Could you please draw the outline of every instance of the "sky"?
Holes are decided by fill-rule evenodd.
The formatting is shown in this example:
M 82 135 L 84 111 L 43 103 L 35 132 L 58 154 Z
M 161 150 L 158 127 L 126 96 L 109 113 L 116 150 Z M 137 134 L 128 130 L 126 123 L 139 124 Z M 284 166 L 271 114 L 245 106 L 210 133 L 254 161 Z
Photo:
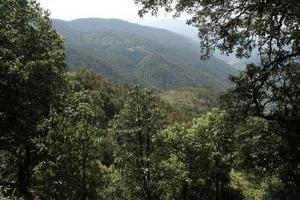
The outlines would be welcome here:
M 137 14 L 140 7 L 134 4 L 134 0 L 38 0 L 43 8 L 49 10 L 51 13 L 51 18 L 61 19 L 66 20 L 70 20 L 80 18 L 117 18 L 136 23 L 149 23 L 161 20 L 172 19 L 170 15 L 163 14 L 163 12 L 156 17 L 149 15 L 145 16 L 142 20 Z

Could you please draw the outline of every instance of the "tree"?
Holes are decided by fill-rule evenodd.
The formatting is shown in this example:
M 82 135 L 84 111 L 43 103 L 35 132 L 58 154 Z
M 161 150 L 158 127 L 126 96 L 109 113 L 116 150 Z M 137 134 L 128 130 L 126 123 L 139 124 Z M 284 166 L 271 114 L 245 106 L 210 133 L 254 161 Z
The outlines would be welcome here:
M 160 170 L 163 175 L 159 181 L 160 190 L 164 197 L 163 199 L 215 199 L 219 200 L 224 199 L 239 199 L 239 195 L 230 186 L 230 172 L 233 167 L 233 136 L 230 130 L 225 125 L 225 113 L 215 108 L 213 111 L 206 114 L 199 118 L 194 119 L 193 125 L 189 128 L 176 124 L 160 132 L 156 137 L 157 142 L 160 147 L 159 152 L 164 152 L 164 160 L 160 162 Z
M 223 97 L 224 103 L 224 107 L 231 116 L 231 119 L 236 122 L 238 126 L 247 126 L 249 130 L 253 130 L 253 126 L 249 126 L 248 121 L 254 117 L 260 118 L 260 120 L 264 120 L 267 125 L 268 129 L 259 132 L 257 127 L 253 132 L 259 135 L 260 141 L 258 141 L 250 135 L 240 138 L 244 140 L 254 142 L 250 145 L 252 146 L 256 143 L 263 145 L 255 149 L 257 154 L 266 154 L 271 156 L 258 157 L 261 159 L 265 158 L 265 161 L 259 163 L 259 169 L 265 168 L 278 173 L 280 178 L 284 183 L 283 191 L 288 195 L 297 197 L 285 197 L 288 198 L 299 198 L 300 194 L 297 188 L 300 188 L 300 174 L 298 168 L 300 160 L 300 153 L 299 149 L 300 143 L 299 127 L 300 121 L 300 101 L 299 97 L 300 91 L 300 66 L 295 60 L 289 63 L 283 64 L 276 69 L 263 68 L 252 65 L 248 65 L 246 71 L 242 72 L 240 76 L 232 79 L 236 86 L 228 91 L 228 94 Z M 247 166 L 257 169 L 257 160 L 249 158 L 247 162 L 252 164 Z M 237 132 L 238 135 L 242 133 Z
M 101 187 L 102 181 L 100 170 L 101 160 L 99 151 L 101 136 L 100 131 L 97 127 L 97 116 L 94 110 L 93 100 L 87 91 L 80 89 L 80 85 L 76 86 L 74 83 L 70 83 L 70 89 L 66 95 L 65 100 L 65 106 L 58 109 L 63 111 L 52 110 L 50 115 L 39 128 L 48 133 L 46 137 L 39 138 L 36 142 L 40 155 L 43 159 L 35 169 L 35 175 L 36 183 L 35 187 L 38 197 L 44 199 L 97 199 L 98 197 L 98 191 Z M 75 78 L 71 76 L 71 81 Z
M 251 52 L 256 48 L 261 59 L 260 65 L 249 64 L 245 70 L 240 76 L 231 78 L 235 86 L 223 97 L 224 107 L 234 121 L 243 123 L 250 117 L 258 117 L 266 120 L 271 124 L 272 130 L 269 134 L 275 134 L 275 138 L 280 138 L 280 146 L 278 155 L 281 165 L 272 170 L 278 170 L 280 178 L 285 184 L 284 190 L 289 194 L 293 194 L 290 198 L 299 198 L 300 178 L 299 170 L 300 154 L 299 149 L 300 143 L 299 126 L 300 112 L 299 87 L 300 75 L 299 71 L 300 43 L 300 5 L 298 0 L 279 1 L 275 0 L 256 0 L 226 1 L 222 0 L 212 1 L 200 0 L 192 1 L 188 0 L 174 1 L 144 0 L 136 0 L 135 2 L 144 6 L 138 13 L 142 16 L 148 12 L 156 14 L 160 7 L 164 7 L 167 12 L 175 11 L 176 17 L 185 11 L 193 16 L 188 22 L 198 28 L 203 56 L 208 58 L 216 47 L 227 54 L 236 52 L 236 56 L 241 58 L 251 56 Z M 278 145 L 274 143 L 273 149 Z
M 0 149 L 10 153 L 14 158 L 14 163 L 17 173 L 16 182 L 2 183 L 2 179 L 0 184 L 8 186 L 11 188 L 17 188 L 19 193 L 26 199 L 32 199 L 32 195 L 29 191 L 29 185 L 33 167 L 37 163 L 36 150 L 32 140 L 46 133 L 39 133 L 36 128 L 40 121 L 49 115 L 50 108 L 58 104 L 61 90 L 64 86 L 64 80 L 62 75 L 66 68 L 63 44 L 63 41 L 52 27 L 49 17 L 49 13 L 43 11 L 35 1 L 19 0 L 1 0 L 0 5 L 0 75 L 0 130 L 1 134 L 0 139 Z
M 112 133 L 113 133 L 116 144 L 116 156 L 115 161 L 117 166 L 122 170 L 121 172 L 125 179 L 126 184 L 130 193 L 134 199 L 156 199 L 155 188 L 155 180 L 157 176 L 155 169 L 156 149 L 155 143 L 153 143 L 154 136 L 162 127 L 162 122 L 163 122 L 158 105 L 158 101 L 151 91 L 141 90 L 137 85 L 128 95 L 123 107 L 118 115 L 116 115 L 111 124 Z
M 125 88 L 114 84 L 109 80 L 107 78 L 86 69 L 82 67 L 76 74 L 78 80 L 85 90 L 88 90 L 93 100 L 93 109 L 96 115 L 97 127 L 99 129 L 101 129 L 101 134 L 98 136 L 102 138 L 100 151 L 101 155 L 102 163 L 108 166 L 113 163 L 113 153 L 112 136 L 107 133 L 107 128 L 110 120 L 119 112 L 123 99 L 128 91 L 129 90 Z
M 199 36 L 201 40 L 201 47 L 204 56 L 209 56 L 216 47 L 227 53 L 232 53 L 236 47 L 237 57 L 248 57 L 251 52 L 254 48 L 258 48 L 259 53 L 262 57 L 263 65 L 267 62 L 279 62 L 299 55 L 300 47 L 299 39 L 300 39 L 299 33 L 300 29 L 299 27 L 300 9 L 299 2 L 295 0 L 280 1 L 274 0 L 252 0 L 230 1 L 218 0 L 214 1 L 210 0 L 182 0 L 178 1 L 172 0 L 168 1 L 154 0 L 135 0 L 136 4 L 139 4 L 143 6 L 139 13 L 142 16 L 149 12 L 154 15 L 158 12 L 159 8 L 163 8 L 168 12 L 174 12 L 175 17 L 183 13 L 188 13 L 192 16 L 188 23 L 196 26 L 199 30 Z

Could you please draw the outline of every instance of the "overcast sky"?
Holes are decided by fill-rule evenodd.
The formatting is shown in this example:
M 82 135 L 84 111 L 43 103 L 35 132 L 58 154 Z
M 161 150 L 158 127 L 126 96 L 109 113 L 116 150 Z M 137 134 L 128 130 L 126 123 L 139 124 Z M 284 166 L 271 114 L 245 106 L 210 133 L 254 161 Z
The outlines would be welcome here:
M 171 17 L 170 15 L 166 16 L 165 14 L 162 14 L 157 17 L 155 17 L 148 15 L 141 19 L 137 14 L 139 8 L 134 4 L 134 0 L 36 0 L 40 2 L 43 8 L 50 10 L 52 18 L 62 19 L 66 20 L 70 20 L 78 18 L 87 18 L 91 17 L 102 18 L 116 18 L 121 19 L 132 22 L 141 23 L 147 23 L 156 21 L 164 19 L 170 19 Z

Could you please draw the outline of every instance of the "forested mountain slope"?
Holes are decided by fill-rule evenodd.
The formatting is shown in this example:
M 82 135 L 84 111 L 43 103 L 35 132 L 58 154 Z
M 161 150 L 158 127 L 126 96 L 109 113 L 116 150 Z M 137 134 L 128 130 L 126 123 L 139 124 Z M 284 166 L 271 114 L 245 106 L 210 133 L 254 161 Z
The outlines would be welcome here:
M 143 24 L 152 27 L 164 29 L 168 30 L 172 32 L 180 34 L 197 41 L 197 43 L 200 43 L 200 40 L 198 36 L 198 29 L 195 27 L 187 25 L 185 21 L 178 20 L 174 19 L 167 19 L 163 20 L 159 20 L 155 22 L 149 23 L 147 23 Z M 232 52 L 234 53 L 228 55 L 224 54 L 222 54 L 220 50 L 216 49 L 214 53 L 214 56 L 219 59 L 231 65 L 235 68 L 240 71 L 244 69 L 245 69 L 246 65 L 252 63 L 260 64 L 261 61 L 259 57 L 259 53 L 257 48 L 255 48 L 252 53 L 250 57 L 251 58 L 237 58 L 236 56 L 236 52 Z
M 216 89 L 223 89 L 229 86 L 228 75 L 238 73 L 233 67 L 220 60 L 213 58 L 206 61 L 200 60 L 200 53 L 198 49 L 198 43 L 188 38 L 171 32 L 166 30 L 148 27 L 139 25 L 116 19 L 79 19 L 71 21 L 53 20 L 54 26 L 59 33 L 64 37 L 66 44 L 66 48 L 67 62 L 72 70 L 76 70 L 83 66 L 109 77 L 115 82 L 126 83 L 137 83 L 146 86 L 169 89 L 187 86 L 204 86 Z

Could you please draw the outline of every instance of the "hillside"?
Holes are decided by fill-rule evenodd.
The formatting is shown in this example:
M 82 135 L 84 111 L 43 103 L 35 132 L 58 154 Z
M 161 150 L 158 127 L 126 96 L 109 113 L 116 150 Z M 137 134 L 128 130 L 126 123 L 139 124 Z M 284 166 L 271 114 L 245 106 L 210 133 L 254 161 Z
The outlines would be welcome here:
M 172 106 L 186 113 L 191 116 L 199 116 L 207 112 L 218 105 L 219 103 L 219 95 L 218 93 L 208 89 L 204 88 L 185 87 L 187 88 L 180 88 L 178 89 L 165 91 L 159 94 L 162 100 L 166 101 L 167 102 Z
M 165 19 L 163 20 L 159 20 L 155 22 L 149 23 L 145 23 L 145 25 L 157 28 L 165 29 L 185 36 L 191 38 L 199 43 L 198 33 L 198 29 L 192 26 L 187 25 L 185 21 L 170 19 Z M 257 49 L 254 49 L 251 58 L 245 59 L 247 58 L 240 59 L 235 57 L 235 53 L 229 55 L 223 54 L 218 50 L 215 51 L 214 56 L 219 59 L 222 60 L 231 65 L 238 70 L 242 70 L 245 69 L 246 65 L 253 62 L 254 63 L 259 64 L 260 60 L 258 54 Z
M 124 83 L 137 83 L 145 86 L 166 89 L 171 89 L 189 86 L 204 86 L 216 89 L 224 89 L 229 86 L 228 75 L 238 73 L 233 67 L 218 59 L 212 58 L 206 61 L 200 60 L 198 48 L 198 43 L 193 40 L 166 30 L 148 27 L 139 25 L 116 19 L 80 19 L 71 21 L 53 20 L 54 28 L 64 37 L 66 44 L 66 50 L 67 62 L 72 70 L 76 70 L 83 66 L 109 77 L 115 82 Z

